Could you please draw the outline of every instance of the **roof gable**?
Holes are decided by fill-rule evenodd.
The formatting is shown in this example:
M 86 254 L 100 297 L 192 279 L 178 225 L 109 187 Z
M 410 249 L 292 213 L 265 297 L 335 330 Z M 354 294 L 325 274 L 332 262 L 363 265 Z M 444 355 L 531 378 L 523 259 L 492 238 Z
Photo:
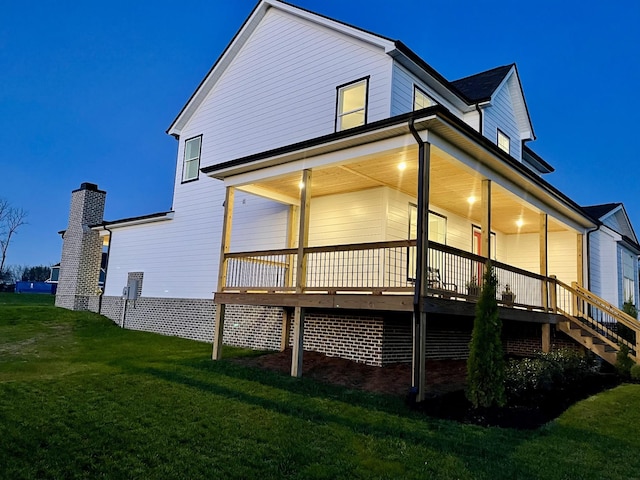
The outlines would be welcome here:
M 166 133 L 176 136 L 180 135 L 182 129 L 204 101 L 222 75 L 260 24 L 269 9 L 275 8 L 293 15 L 334 30 L 340 33 L 378 47 L 388 52 L 395 48 L 394 42 L 384 37 L 366 31 L 341 22 L 336 21 L 278 0 L 261 0 L 256 6 L 244 23 L 220 56 L 167 130 Z
M 586 213 L 602 222 L 605 225 L 623 236 L 632 239 L 637 245 L 638 241 L 632 225 L 625 208 L 622 203 L 609 203 L 607 204 L 603 204 L 583 207 L 583 209 Z

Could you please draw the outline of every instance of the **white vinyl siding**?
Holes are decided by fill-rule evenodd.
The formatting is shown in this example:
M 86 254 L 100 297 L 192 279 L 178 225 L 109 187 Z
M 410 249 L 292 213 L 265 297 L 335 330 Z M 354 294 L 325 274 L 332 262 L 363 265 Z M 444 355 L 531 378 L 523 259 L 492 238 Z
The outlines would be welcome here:
M 384 50 L 273 8 L 267 14 L 227 68 L 200 107 L 183 129 L 183 138 L 204 133 L 202 167 L 234 159 L 335 132 L 336 86 L 369 76 L 369 101 L 367 107 L 367 121 L 372 122 L 388 117 L 390 101 L 391 66 L 392 60 Z
M 521 161 L 521 138 L 516 117 L 514 112 L 510 90 L 510 82 L 506 82 L 493 97 L 492 104 L 483 110 L 483 135 L 495 143 L 497 143 L 497 133 L 498 129 L 510 138 L 510 155 Z

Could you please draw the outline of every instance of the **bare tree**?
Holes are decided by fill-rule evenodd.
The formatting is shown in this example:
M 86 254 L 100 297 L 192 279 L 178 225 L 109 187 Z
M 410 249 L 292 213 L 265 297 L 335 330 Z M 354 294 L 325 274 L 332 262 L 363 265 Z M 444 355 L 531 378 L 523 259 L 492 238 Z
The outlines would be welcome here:
M 13 236 L 21 225 L 25 225 L 26 223 L 27 212 L 21 208 L 14 207 L 5 199 L 0 199 L 0 273 L 4 270 L 8 247 Z

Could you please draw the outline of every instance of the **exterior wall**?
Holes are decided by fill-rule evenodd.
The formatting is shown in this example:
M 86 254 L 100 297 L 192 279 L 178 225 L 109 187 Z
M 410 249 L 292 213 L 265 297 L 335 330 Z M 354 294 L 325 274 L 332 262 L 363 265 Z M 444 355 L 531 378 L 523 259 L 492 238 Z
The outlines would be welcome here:
M 510 90 L 514 85 L 508 81 L 503 86 L 494 96 L 492 104 L 484 109 L 483 135 L 494 143 L 497 143 L 497 129 L 503 131 L 510 139 L 510 155 L 519 160 L 522 160 L 521 147 L 521 138 L 516 117 L 513 108 Z
M 82 183 L 81 188 L 72 192 L 71 205 L 67 228 L 64 234 L 60 272 L 55 302 L 56 306 L 73 310 L 88 310 L 90 297 L 97 295 L 101 261 L 102 241 L 98 232 L 90 230 L 89 226 L 103 221 L 106 192 L 98 190 L 95 184 Z
M 604 229 L 599 229 L 590 234 L 589 245 L 589 264 L 590 290 L 597 295 L 614 304 L 618 304 L 619 297 L 618 290 L 618 254 L 616 241 L 614 237 Z
M 314 246 L 383 241 L 384 213 L 383 188 L 375 188 L 364 191 L 312 198 L 310 210 L 309 245 Z
M 570 285 L 573 282 L 577 281 L 578 266 L 577 253 L 577 233 L 568 231 L 563 232 L 548 232 L 548 271 L 550 275 L 556 275 L 562 281 Z

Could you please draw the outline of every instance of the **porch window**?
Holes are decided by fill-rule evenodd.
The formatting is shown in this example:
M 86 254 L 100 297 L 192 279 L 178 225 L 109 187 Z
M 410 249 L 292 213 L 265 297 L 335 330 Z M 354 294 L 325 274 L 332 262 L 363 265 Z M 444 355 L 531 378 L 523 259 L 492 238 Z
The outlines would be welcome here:
M 197 180 L 199 176 L 199 170 L 202 134 L 200 136 L 186 140 L 184 150 L 183 174 L 182 181 L 183 183 L 188 181 Z
M 503 132 L 499 129 L 497 131 L 497 144 L 499 148 L 508 154 L 510 153 L 510 138 Z
M 446 231 L 447 217 L 429 210 L 428 217 L 429 224 L 428 229 L 428 240 L 442 244 L 446 244 Z M 409 203 L 409 226 L 408 239 L 411 240 L 417 239 L 417 205 Z M 416 267 L 416 247 L 409 247 L 407 254 L 407 279 L 410 281 L 415 281 Z
M 433 106 L 437 105 L 437 102 L 434 100 L 417 86 L 414 86 L 414 100 L 413 109 L 414 111 Z
M 368 77 L 348 84 L 337 87 L 336 131 L 341 131 L 366 124 L 367 119 Z
M 428 240 L 442 244 L 446 244 L 446 225 L 447 217 L 429 210 L 428 218 L 429 220 L 428 235 Z M 417 238 L 417 205 L 413 204 L 409 204 L 409 239 L 412 240 Z

